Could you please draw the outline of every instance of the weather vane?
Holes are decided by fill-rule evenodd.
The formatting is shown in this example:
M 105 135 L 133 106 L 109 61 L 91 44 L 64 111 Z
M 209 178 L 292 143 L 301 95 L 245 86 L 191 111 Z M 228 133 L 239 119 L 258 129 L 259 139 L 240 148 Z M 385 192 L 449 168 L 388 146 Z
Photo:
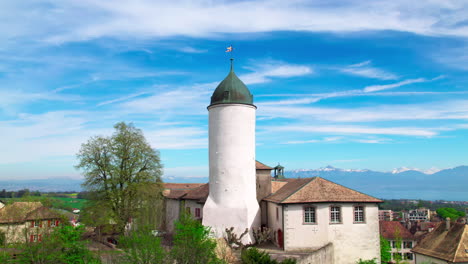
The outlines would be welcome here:
M 231 59 L 230 57 L 231 65 L 231 70 L 233 70 L 233 59 L 234 61 L 233 56 L 233 49 L 232 45 L 231 45 L 227 47 L 225 52 L 229 53 L 227 52 L 231 53 Z

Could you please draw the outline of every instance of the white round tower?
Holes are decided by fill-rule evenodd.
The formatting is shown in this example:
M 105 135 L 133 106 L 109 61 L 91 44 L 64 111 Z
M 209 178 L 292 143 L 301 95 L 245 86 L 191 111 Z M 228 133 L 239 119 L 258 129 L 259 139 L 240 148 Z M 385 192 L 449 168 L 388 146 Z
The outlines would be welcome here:
M 203 209 L 203 225 L 211 227 L 217 237 L 223 237 L 226 228 L 234 227 L 234 232 L 239 235 L 244 232 L 247 227 L 250 231 L 248 236 L 243 237 L 243 242 L 247 243 L 253 241 L 251 229 L 260 226 L 260 211 L 256 196 L 255 140 L 255 116 L 256 108 L 253 104 L 253 97 L 246 86 L 234 73 L 231 60 L 231 70 L 227 77 L 219 84 L 211 98 L 211 103 L 208 107 L 209 115 L 209 195 Z

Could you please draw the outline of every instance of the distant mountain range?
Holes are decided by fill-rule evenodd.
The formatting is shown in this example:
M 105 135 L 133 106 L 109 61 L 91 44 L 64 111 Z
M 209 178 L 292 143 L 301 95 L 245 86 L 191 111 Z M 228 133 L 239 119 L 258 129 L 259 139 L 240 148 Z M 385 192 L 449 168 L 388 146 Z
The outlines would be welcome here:
M 5 189 L 8 191 L 15 191 L 23 189 L 28 189 L 32 191 L 49 192 L 55 192 L 76 191 L 80 191 L 82 190 L 81 186 L 82 180 L 78 179 L 60 178 L 55 178 L 51 179 L 42 179 L 20 180 L 0 180 L 0 190 Z
M 450 169 L 446 169 L 438 171 L 432 170 L 424 172 L 415 169 L 407 168 L 396 169 L 390 172 L 382 172 L 367 170 L 340 169 L 330 166 L 317 169 L 306 169 L 286 171 L 284 175 L 288 178 L 301 178 L 318 176 L 334 182 L 378 198 L 391 199 L 412 199 L 437 200 L 468 201 L 468 166 L 461 166 Z M 0 190 L 5 189 L 11 191 L 27 188 L 31 190 L 38 190 L 43 192 L 78 191 L 82 190 L 81 186 L 82 180 L 76 179 L 71 179 L 60 178 L 56 179 L 14 180 L 0 180 Z M 167 182 L 207 182 L 209 178 L 164 178 L 162 179 Z
M 450 169 L 446 169 L 435 172 L 431 171 L 423 173 L 419 170 L 409 169 L 408 168 L 396 169 L 391 172 L 381 172 L 369 170 L 351 170 L 335 168 L 331 166 L 323 167 L 325 168 L 286 171 L 285 176 L 289 178 L 308 177 L 318 176 L 370 195 L 380 198 L 439 200 L 437 199 L 465 201 L 468 200 L 468 166 L 461 166 Z

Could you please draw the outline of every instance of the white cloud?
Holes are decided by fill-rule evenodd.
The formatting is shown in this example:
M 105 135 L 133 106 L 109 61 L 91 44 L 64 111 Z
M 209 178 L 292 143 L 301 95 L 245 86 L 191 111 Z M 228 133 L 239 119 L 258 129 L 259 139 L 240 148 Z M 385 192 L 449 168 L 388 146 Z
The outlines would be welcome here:
M 288 1 L 271 0 L 261 1 L 172 1 L 158 1 L 148 0 L 132 1 L 128 0 L 104 1 L 85 0 L 81 1 L 25 1 L 1 2 L 0 15 L 3 19 L 0 28 L 5 39 L 28 37 L 37 38 L 57 43 L 72 41 L 79 41 L 105 37 L 132 38 L 179 36 L 204 37 L 216 36 L 221 33 L 241 33 L 295 30 L 321 32 L 343 32 L 391 30 L 427 35 L 441 35 L 468 36 L 466 23 L 468 4 L 463 1 L 426 1 L 413 6 L 402 0 L 386 1 L 350 1 L 327 4 L 302 0 Z
M 340 69 L 340 71 L 341 71 L 348 74 L 360 76 L 362 77 L 378 79 L 383 80 L 393 80 L 398 79 L 398 76 L 394 74 L 371 66 L 371 61 L 365 61 L 360 63 L 347 66 Z
M 208 51 L 209 50 L 204 49 L 200 49 L 188 46 L 184 46 L 186 47 L 182 47 L 177 50 L 187 53 L 204 53 Z
M 305 120 L 318 120 L 336 122 L 369 122 L 384 121 L 407 120 L 464 120 L 468 118 L 468 101 L 464 100 L 453 100 L 449 101 L 434 103 L 435 102 L 407 105 L 380 105 L 372 107 L 346 108 L 319 107 L 299 106 L 277 106 L 258 104 L 258 115 L 263 117 L 287 118 Z
M 279 126 L 274 128 L 278 131 L 298 132 L 317 133 L 340 134 L 362 134 L 385 135 L 393 135 L 412 136 L 416 136 L 431 137 L 439 134 L 434 130 L 411 127 L 395 127 L 381 128 L 377 127 L 357 126 L 344 126 L 334 125 L 316 126 L 304 125 L 300 126 L 294 125 L 288 126 Z
M 255 72 L 252 73 L 244 74 L 239 77 L 245 84 L 253 84 L 269 82 L 274 78 L 283 78 L 296 77 L 306 75 L 313 73 L 312 67 L 302 65 L 290 64 L 284 62 L 272 60 L 265 60 L 267 61 L 257 62 L 254 63 L 250 66 L 244 68 L 248 69 Z
M 391 84 L 383 85 L 374 85 L 365 87 L 363 91 L 366 92 L 373 92 L 391 89 L 399 87 L 410 84 L 426 82 L 429 81 L 424 78 L 418 78 L 416 79 L 410 79 L 395 83 Z

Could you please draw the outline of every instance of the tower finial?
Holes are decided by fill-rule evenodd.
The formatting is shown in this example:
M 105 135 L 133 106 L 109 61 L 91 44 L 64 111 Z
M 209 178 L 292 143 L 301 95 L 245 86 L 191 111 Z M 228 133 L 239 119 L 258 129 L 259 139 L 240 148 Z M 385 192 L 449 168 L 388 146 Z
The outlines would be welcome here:
M 231 65 L 230 66 L 230 71 L 233 72 L 234 70 L 233 61 L 235 60 L 232 58 L 230 58 Z

